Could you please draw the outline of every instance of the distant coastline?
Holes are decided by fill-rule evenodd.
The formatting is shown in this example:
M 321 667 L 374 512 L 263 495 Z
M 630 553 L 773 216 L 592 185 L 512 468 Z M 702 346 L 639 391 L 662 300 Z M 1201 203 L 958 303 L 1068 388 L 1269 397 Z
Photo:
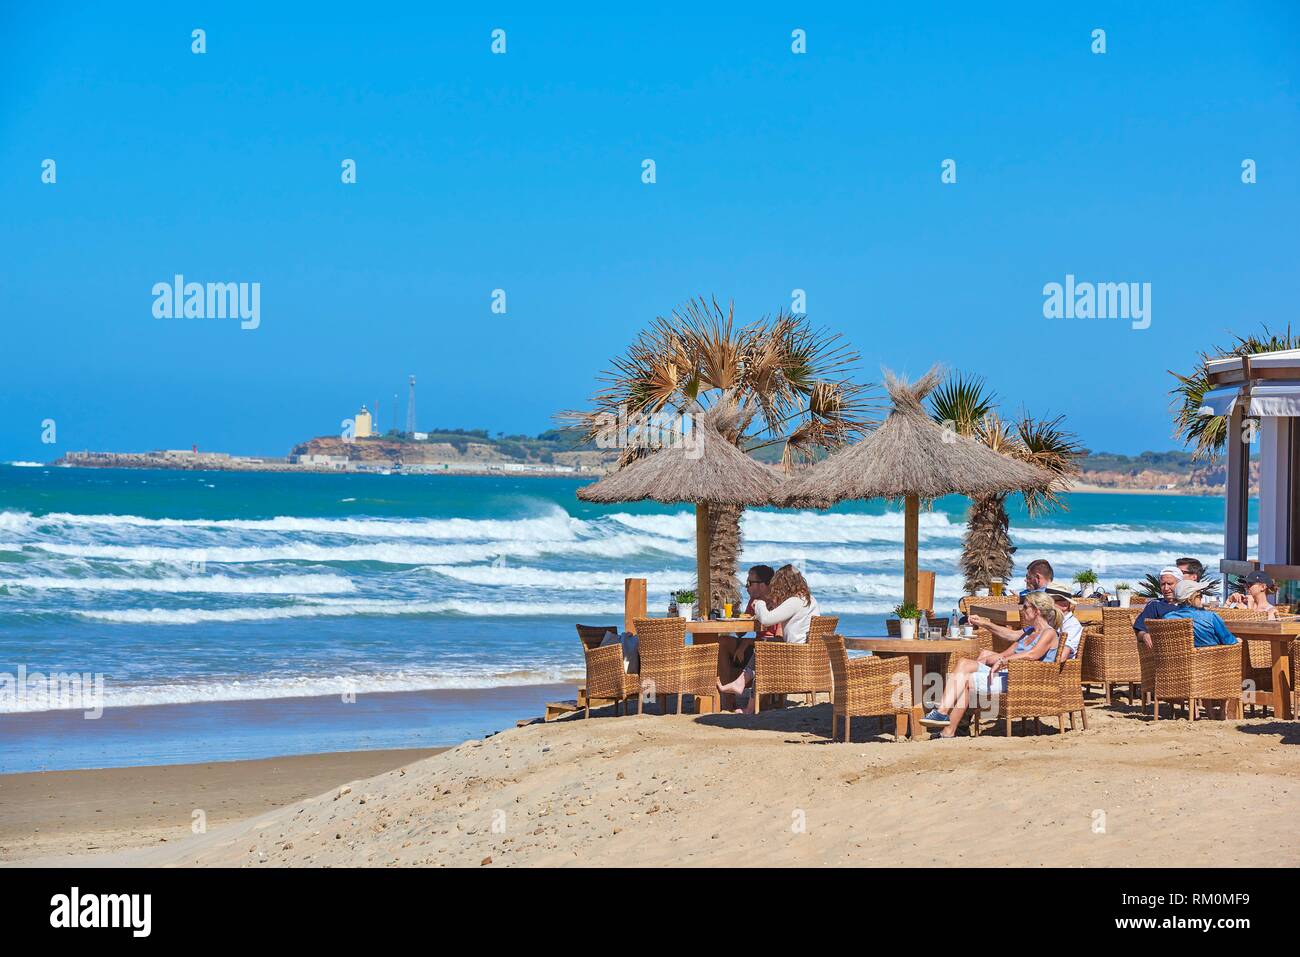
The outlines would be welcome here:
M 618 450 L 598 448 L 573 429 L 555 429 L 534 437 L 499 433 L 493 438 L 486 430 L 444 429 L 410 436 L 394 431 L 385 435 L 359 437 L 319 436 L 295 445 L 286 456 L 252 456 L 197 449 L 159 450 L 146 452 L 70 451 L 47 465 L 59 467 L 368 474 L 515 476 L 563 478 L 595 478 L 607 472 L 617 461 Z M 1147 452 L 1134 456 L 1088 451 L 1081 462 L 1082 472 L 1067 490 L 1075 492 L 1197 496 L 1223 495 L 1225 475 L 1223 467 L 1197 462 L 1185 451 Z M 769 448 L 755 456 L 771 465 L 778 461 L 780 451 Z M 1252 462 L 1252 495 L 1257 487 L 1257 464 Z M 28 462 L 14 462 L 22 467 L 40 464 Z

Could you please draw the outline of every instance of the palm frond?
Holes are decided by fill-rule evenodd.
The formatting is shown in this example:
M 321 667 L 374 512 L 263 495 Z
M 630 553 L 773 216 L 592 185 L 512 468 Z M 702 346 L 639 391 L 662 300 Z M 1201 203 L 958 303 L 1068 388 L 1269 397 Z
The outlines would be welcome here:
M 986 415 L 993 410 L 996 398 L 981 377 L 959 373 L 954 373 L 929 395 L 931 414 L 940 423 L 951 422 L 958 433 L 964 435 L 973 435 Z
M 1054 475 L 1056 479 L 1046 487 L 1028 492 L 1023 495 L 1028 512 L 1032 515 L 1064 506 L 1059 494 L 1070 486 L 1070 479 L 1081 471 L 1080 461 L 1085 453 L 1075 434 L 1067 431 L 1061 425 L 1063 417 L 1041 420 L 1025 414 L 1017 423 L 1016 428 L 1019 446 L 1015 456 Z
M 1211 360 L 1223 357 L 1241 357 L 1265 353 L 1300 349 L 1300 334 L 1293 334 L 1289 323 L 1284 332 L 1274 332 L 1264 323 L 1260 334 L 1233 335 L 1234 342 L 1227 347 L 1199 353 L 1195 368 L 1187 375 L 1169 370 L 1177 383 L 1170 392 L 1174 415 L 1174 436 L 1193 449 L 1193 460 L 1214 463 L 1220 458 L 1227 441 L 1229 428 L 1227 418 L 1203 411 L 1205 394 L 1212 389 L 1207 365 Z

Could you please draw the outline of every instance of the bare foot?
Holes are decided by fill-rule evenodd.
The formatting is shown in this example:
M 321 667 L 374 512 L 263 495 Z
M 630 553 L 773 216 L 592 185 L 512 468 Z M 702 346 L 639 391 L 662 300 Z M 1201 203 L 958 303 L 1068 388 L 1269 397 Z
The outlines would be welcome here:
M 718 690 L 722 693 L 741 694 L 745 689 L 744 673 L 728 684 L 724 684 L 717 678 L 717 684 Z

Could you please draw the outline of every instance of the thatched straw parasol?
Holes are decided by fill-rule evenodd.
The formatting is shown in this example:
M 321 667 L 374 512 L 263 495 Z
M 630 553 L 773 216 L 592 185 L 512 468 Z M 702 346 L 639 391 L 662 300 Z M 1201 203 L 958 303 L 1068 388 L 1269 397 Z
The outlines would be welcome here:
M 916 603 L 918 587 L 918 533 L 920 500 L 929 501 L 948 494 L 977 495 L 1031 491 L 1049 486 L 1055 478 L 1051 473 L 1002 454 L 935 422 L 922 405 L 923 399 L 940 383 L 941 371 L 938 365 L 912 384 L 882 369 L 893 407 L 883 423 L 863 440 L 833 455 L 784 483 L 772 500 L 778 506 L 826 508 L 837 501 L 880 498 L 905 501 L 904 550 L 904 602 Z
M 580 500 L 597 503 L 614 503 L 650 500 L 667 504 L 690 503 L 696 505 L 697 597 L 702 614 L 707 615 L 711 609 L 709 558 L 709 505 L 751 506 L 768 504 L 780 481 L 776 472 L 745 454 L 719 431 L 734 424 L 735 410 L 719 405 L 695 418 L 693 429 L 685 440 L 660 448 L 576 492 Z

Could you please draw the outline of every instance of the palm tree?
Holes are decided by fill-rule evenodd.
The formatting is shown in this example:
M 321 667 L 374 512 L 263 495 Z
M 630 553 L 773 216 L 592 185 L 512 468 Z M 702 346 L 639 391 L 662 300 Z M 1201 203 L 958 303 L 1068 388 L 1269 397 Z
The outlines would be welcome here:
M 1175 408 L 1175 436 L 1193 448 L 1193 459 L 1203 461 L 1214 462 L 1220 457 L 1226 442 L 1228 430 L 1228 420 L 1226 416 L 1203 414 L 1204 396 L 1210 389 L 1208 363 L 1214 359 L 1252 355 L 1300 348 L 1300 335 L 1293 335 L 1289 326 L 1284 333 L 1274 333 L 1265 325 L 1260 335 L 1236 336 L 1229 347 L 1199 353 L 1195 369 L 1188 375 L 1170 371 L 1178 382 L 1171 392 Z
M 980 377 L 955 374 L 930 395 L 931 415 L 946 428 L 980 441 L 993 450 L 1044 469 L 1056 477 L 1051 484 L 1022 495 L 1031 516 L 1065 506 L 1059 494 L 1067 487 L 1069 478 L 1079 472 L 1078 459 L 1085 453 L 1073 434 L 1061 428 L 1061 418 L 1037 419 L 1026 414 L 1014 423 L 1007 422 L 996 412 L 995 397 Z M 1005 493 L 973 497 L 969 511 L 960 560 L 967 594 L 996 582 L 1007 583 L 1012 575 L 1014 548 L 1010 535 Z
M 834 334 L 812 328 L 805 317 L 782 312 L 738 327 L 733 306 L 699 298 L 673 310 L 669 317 L 657 317 L 601 378 L 605 386 L 593 397 L 591 411 L 565 413 L 563 418 L 579 423 L 589 438 L 605 445 L 627 416 L 660 413 L 696 415 L 726 401 L 734 407 L 717 419 L 726 438 L 748 453 L 763 451 L 771 458 L 779 448 L 781 465 L 788 470 L 865 432 L 872 423 L 871 387 L 851 382 L 844 376 L 859 358 Z M 735 574 L 741 546 L 740 507 L 710 507 L 710 578 L 712 595 L 720 602 L 738 602 L 740 593 Z M 619 468 L 654 450 L 630 441 L 620 452 Z

